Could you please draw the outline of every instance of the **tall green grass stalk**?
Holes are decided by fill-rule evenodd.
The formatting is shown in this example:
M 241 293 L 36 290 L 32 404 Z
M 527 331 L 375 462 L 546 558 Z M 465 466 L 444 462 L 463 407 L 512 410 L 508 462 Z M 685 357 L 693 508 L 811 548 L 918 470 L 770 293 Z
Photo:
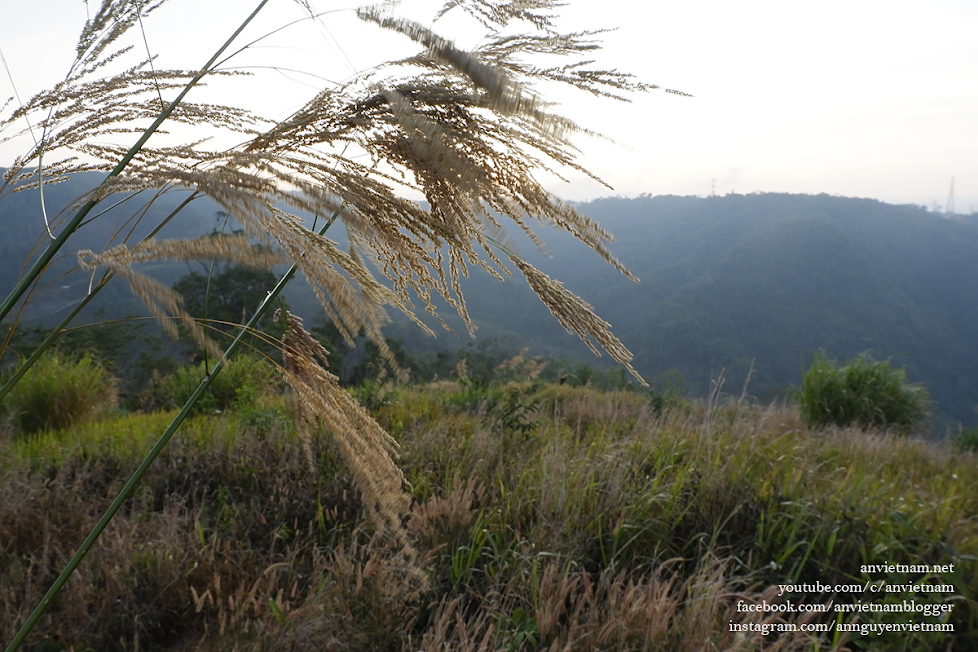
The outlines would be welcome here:
M 224 352 L 224 360 L 218 360 L 212 369 L 199 384 L 178 413 L 111 504 L 42 599 L 4 652 L 14 652 L 29 634 L 58 593 L 130 495 L 188 415 L 192 413 L 198 402 L 224 367 L 227 359 L 236 352 L 246 334 L 252 332 L 286 285 L 290 282 L 298 269 L 298 265 L 292 265 L 266 297 L 246 325 L 242 327 Z M 323 235 L 338 217 L 335 213 L 318 232 Z
M 137 485 L 225 364 L 219 360 L 211 371 L 203 380 L 142 462 L 53 584 L 11 642 L 4 652 L 13 652 L 18 649 L 45 611 Z M 172 102 L 166 107 L 109 174 L 107 179 L 118 175 L 122 171 L 190 91 L 209 71 L 223 53 L 269 1 L 262 0 L 253 12 L 249 15 Z M 52 258 L 74 232 L 85 217 L 98 202 L 94 198 L 86 202 L 15 287 L 0 306 L 0 321 L 5 317 L 31 284 L 38 278 Z M 225 351 L 225 360 L 237 349 L 243 336 L 252 330 L 296 272 L 297 268 L 294 264 L 270 293 Z

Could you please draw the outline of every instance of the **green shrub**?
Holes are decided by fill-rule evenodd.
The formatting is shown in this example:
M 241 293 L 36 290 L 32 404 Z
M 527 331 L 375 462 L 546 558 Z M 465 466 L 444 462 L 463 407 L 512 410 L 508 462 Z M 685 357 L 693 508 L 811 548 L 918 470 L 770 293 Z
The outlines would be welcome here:
M 812 366 L 804 376 L 801 389 L 797 396 L 802 419 L 808 427 L 820 427 L 828 425 L 847 426 L 854 425 L 864 429 L 872 427 L 908 431 L 926 421 L 930 397 L 922 385 L 908 383 L 905 370 L 892 368 L 888 361 L 874 361 L 864 354 L 840 367 L 833 361 L 828 360 L 823 352 L 814 354 Z
M 368 379 L 363 381 L 358 385 L 349 388 L 348 390 L 361 405 L 369 412 L 374 413 L 383 407 L 390 405 L 396 394 L 396 390 L 393 382 L 383 382 L 379 380 L 372 380 Z
M 484 421 L 496 433 L 513 433 L 518 434 L 525 438 L 539 426 L 538 422 L 533 418 L 541 407 L 541 397 L 532 395 L 528 396 L 525 391 L 534 387 L 511 383 L 500 388 L 491 394 L 486 404 Z
M 252 405 L 267 388 L 277 387 L 280 382 L 275 366 L 256 356 L 243 355 L 235 358 L 217 375 L 207 391 L 195 405 L 194 413 L 210 413 L 227 410 L 233 406 Z M 173 374 L 152 379 L 148 388 L 141 398 L 141 407 L 145 410 L 172 409 L 181 406 L 189 399 L 209 370 L 213 368 L 213 361 L 208 365 L 202 362 L 198 365 L 180 367 Z
M 86 354 L 77 360 L 56 351 L 52 351 L 39 359 L 3 400 L 3 410 L 18 432 L 27 433 L 68 428 L 96 411 L 116 405 L 118 401 L 117 382 L 102 365 Z
M 957 432 L 952 434 L 952 441 L 961 451 L 973 451 L 978 452 L 978 427 L 959 429 Z

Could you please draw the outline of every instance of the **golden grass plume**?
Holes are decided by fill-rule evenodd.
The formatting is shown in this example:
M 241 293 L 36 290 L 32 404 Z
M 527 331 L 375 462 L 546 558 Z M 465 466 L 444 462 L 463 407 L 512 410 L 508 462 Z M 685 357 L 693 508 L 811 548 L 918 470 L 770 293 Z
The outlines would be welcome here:
M 396 15 L 397 2 L 359 9 L 355 14 L 367 24 L 408 37 L 420 47 L 415 55 L 371 68 L 343 83 L 327 83 L 285 120 L 263 118 L 242 107 L 182 103 L 168 120 L 209 130 L 196 140 L 173 146 L 152 137 L 93 198 L 160 187 L 184 187 L 209 196 L 237 220 L 251 238 L 278 245 L 307 278 L 329 316 L 348 340 L 364 332 L 391 361 L 381 330 L 390 305 L 425 327 L 413 313 L 415 300 L 438 319 L 438 297 L 459 313 L 470 335 L 474 330 L 460 282 L 477 265 L 501 280 L 510 273 L 502 262 L 508 257 L 566 328 L 582 337 L 595 352 L 601 347 L 636 376 L 627 350 L 589 306 L 511 252 L 504 228 L 513 225 L 542 248 L 533 226 L 551 226 L 572 234 L 628 278 L 636 280 L 610 252 L 611 235 L 594 221 L 546 190 L 534 177 L 540 172 L 592 174 L 579 163 L 572 137 L 598 135 L 559 115 L 538 91 L 539 84 L 562 83 L 591 94 L 621 99 L 627 94 L 659 88 L 616 71 L 590 67 L 597 32 L 559 33 L 554 25 L 559 1 L 447 0 L 437 15 L 462 11 L 489 31 L 477 49 L 465 50 L 421 24 Z M 157 114 L 163 95 L 177 91 L 195 72 L 156 69 L 151 58 L 126 64 L 140 48 L 113 45 L 162 3 L 106 2 L 79 39 L 78 58 L 64 81 L 0 116 L 0 133 L 32 119 L 44 137 L 12 166 L 7 181 L 42 182 L 27 166 L 45 160 L 48 179 L 84 170 L 109 171 L 129 148 L 118 143 Z M 174 315 L 185 321 L 177 298 L 151 282 L 121 269 L 140 259 L 121 250 L 97 259 L 131 281 L 157 316 Z M 302 213 L 338 219 L 346 228 L 351 247 L 344 251 L 295 216 Z M 214 131 L 246 140 L 229 148 L 211 147 Z M 386 278 L 387 285 L 377 282 L 367 260 Z M 244 74 L 225 65 L 219 74 Z M 311 3 L 300 2 L 315 20 Z M 420 193 L 427 207 L 412 199 Z M 547 66 L 532 63 L 542 56 Z
M 283 338 L 285 379 L 296 394 L 298 401 L 298 430 L 311 461 L 311 438 L 318 421 L 322 423 L 333 437 L 345 464 L 352 474 L 355 485 L 359 488 L 369 516 L 377 528 L 400 542 L 405 560 L 413 562 L 416 555 L 404 523 L 411 505 L 411 499 L 405 488 L 408 482 L 396 462 L 398 444 L 338 382 L 338 378 L 326 369 L 327 351 L 304 327 L 301 318 L 286 312 L 278 311 L 275 317 L 287 319 L 287 327 Z

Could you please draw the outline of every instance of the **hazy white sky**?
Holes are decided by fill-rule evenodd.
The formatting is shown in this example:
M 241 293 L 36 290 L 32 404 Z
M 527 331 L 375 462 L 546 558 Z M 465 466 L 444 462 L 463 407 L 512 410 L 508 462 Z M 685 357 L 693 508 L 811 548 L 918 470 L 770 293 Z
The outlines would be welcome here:
M 717 194 L 757 192 L 827 193 L 944 207 L 953 175 L 957 212 L 978 211 L 978 3 L 973 0 L 825 0 L 805 3 L 782 0 L 685 0 L 681 2 L 640 2 L 636 0 L 572 0 L 562 11 L 562 27 L 568 30 L 605 27 L 618 30 L 606 35 L 600 61 L 652 83 L 690 93 L 693 99 L 656 92 L 636 97 L 630 105 L 561 93 L 565 114 L 618 142 L 582 139 L 583 162 L 615 188 L 611 191 L 579 178 L 552 190 L 572 200 L 612 194 L 709 194 L 714 183 Z M 351 11 L 357 4 L 311 0 L 316 9 L 330 12 L 318 23 L 290 27 L 234 61 L 243 66 L 271 60 L 295 73 L 266 72 L 264 89 L 243 99 L 280 118 L 290 113 L 312 92 L 316 74 L 334 81 L 415 48 L 399 36 L 359 24 Z M 59 80 L 67 70 L 87 8 L 83 0 L 0 0 L 0 48 L 22 99 Z M 166 67 L 197 67 L 258 3 L 241 0 L 171 0 L 146 23 L 149 47 Z M 293 0 L 270 0 L 258 25 L 242 38 L 243 43 L 302 15 Z M 440 2 L 407 0 L 400 13 L 429 22 Z M 448 19 L 438 29 L 471 46 L 474 34 Z M 5 70 L 0 72 L 0 96 L 14 94 Z M 0 165 L 8 164 L 18 149 L 0 147 Z M 89 12 L 96 12 L 98 0 L 90 0 Z M 231 92 L 217 84 L 211 93 Z

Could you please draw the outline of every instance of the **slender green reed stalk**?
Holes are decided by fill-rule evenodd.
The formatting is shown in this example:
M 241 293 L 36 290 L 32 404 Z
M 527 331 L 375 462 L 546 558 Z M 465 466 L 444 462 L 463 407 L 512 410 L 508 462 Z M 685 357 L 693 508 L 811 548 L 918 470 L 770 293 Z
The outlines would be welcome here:
M 120 492 L 10 643 L 4 652 L 13 652 L 18 649 L 40 618 L 123 504 L 224 365 L 223 361 L 218 361 L 214 368 L 204 379 Z M 108 179 L 121 173 L 133 158 L 190 91 L 209 71 L 221 55 L 269 1 L 262 0 L 253 12 L 249 15 L 180 93 L 162 112 L 107 176 Z M 94 198 L 86 202 L 15 287 L 0 306 L 0 321 L 5 317 L 31 284 L 38 278 L 52 258 L 71 236 L 85 217 L 99 201 Z M 298 269 L 294 264 L 270 293 L 225 351 L 225 359 L 236 350 L 243 336 L 253 328 Z M 63 322 L 42 345 L 50 346 L 67 322 Z M 21 377 L 29 366 L 25 364 L 19 372 Z M 323 231 L 333 223 L 330 219 Z M 6 385 L 3 393 L 10 390 Z M 75 310 L 68 321 L 76 315 Z

